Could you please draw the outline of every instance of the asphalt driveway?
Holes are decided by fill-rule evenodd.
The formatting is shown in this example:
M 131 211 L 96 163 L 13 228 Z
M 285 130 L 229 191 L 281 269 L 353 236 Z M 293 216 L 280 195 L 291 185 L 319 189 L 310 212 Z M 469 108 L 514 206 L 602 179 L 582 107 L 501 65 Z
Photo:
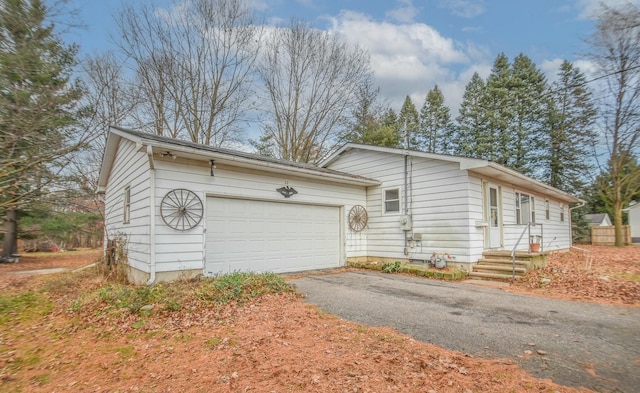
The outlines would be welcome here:
M 601 392 L 640 392 L 640 309 L 616 306 L 607 306 L 511 294 L 498 289 L 459 283 L 452 283 L 374 272 L 349 272 L 306 277 L 290 281 L 306 296 L 306 301 L 317 305 L 323 310 L 345 319 L 372 326 L 389 326 L 418 340 L 483 358 L 509 358 L 537 377 L 552 379 L 556 383 L 577 387 L 583 386 Z M 533 355 L 525 355 L 525 351 L 532 351 Z

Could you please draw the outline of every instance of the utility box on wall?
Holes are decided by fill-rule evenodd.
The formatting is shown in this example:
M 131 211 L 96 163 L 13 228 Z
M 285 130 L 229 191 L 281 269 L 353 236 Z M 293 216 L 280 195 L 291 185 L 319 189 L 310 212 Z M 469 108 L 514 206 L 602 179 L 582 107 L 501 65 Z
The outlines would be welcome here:
M 401 224 L 401 229 L 404 231 L 410 231 L 412 228 L 412 220 L 410 215 L 402 215 L 401 218 L 400 222 Z

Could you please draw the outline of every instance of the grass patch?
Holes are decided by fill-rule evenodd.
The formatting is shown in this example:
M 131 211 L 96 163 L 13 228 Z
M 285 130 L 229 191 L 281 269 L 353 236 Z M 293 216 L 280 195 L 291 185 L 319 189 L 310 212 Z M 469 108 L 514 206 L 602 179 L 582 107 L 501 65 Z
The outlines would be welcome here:
M 286 293 L 295 291 L 284 280 L 277 275 L 272 273 L 266 273 L 260 274 L 244 272 L 235 272 L 230 274 L 209 279 L 203 280 L 200 285 L 195 291 L 196 297 L 201 301 L 207 303 L 222 304 L 226 304 L 231 302 L 242 303 L 252 298 L 268 294 Z
M 275 274 L 271 273 L 258 274 L 245 272 L 235 272 L 228 275 L 189 281 L 183 280 L 168 282 L 162 282 L 149 286 L 114 283 L 105 283 L 92 290 L 85 286 L 88 292 L 81 290 L 82 284 L 77 284 L 78 288 L 76 298 L 69 300 L 68 311 L 73 312 L 91 311 L 98 312 L 110 312 L 124 309 L 145 316 L 158 312 L 176 312 L 181 310 L 186 306 L 195 304 L 208 305 L 212 304 L 221 305 L 233 302 L 240 304 L 250 299 L 267 294 L 289 293 L 295 291 L 282 278 Z
M 133 346 L 127 346 L 115 349 L 115 351 L 119 356 L 120 360 L 123 361 L 131 358 L 135 356 L 135 350 Z
M 53 308 L 53 303 L 41 292 L 25 292 L 16 294 L 0 294 L 0 326 L 16 322 L 24 322 L 40 318 L 49 314 Z
M 46 374 L 40 374 L 42 375 L 38 375 L 33 378 L 33 383 L 37 385 L 45 385 L 50 383 L 50 379 L 51 379 L 50 375 Z

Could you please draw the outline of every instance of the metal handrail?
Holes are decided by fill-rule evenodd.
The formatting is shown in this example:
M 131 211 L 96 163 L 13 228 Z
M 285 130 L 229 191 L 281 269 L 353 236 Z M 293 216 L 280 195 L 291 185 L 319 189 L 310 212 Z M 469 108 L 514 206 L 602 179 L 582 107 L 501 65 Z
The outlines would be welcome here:
M 516 250 L 522 238 L 528 230 L 530 234 L 530 227 L 531 223 L 527 223 L 526 226 L 521 233 L 513 248 L 512 249 L 511 253 L 512 263 L 512 282 L 516 281 L 515 280 L 515 256 Z
M 515 280 L 515 257 L 516 251 L 525 233 L 528 233 L 529 240 L 531 237 L 531 226 L 541 226 L 540 235 L 541 240 L 540 245 L 540 251 L 543 252 L 543 224 L 541 223 L 530 222 L 526 224 L 526 225 L 515 244 L 511 251 L 512 265 L 512 282 L 516 281 Z

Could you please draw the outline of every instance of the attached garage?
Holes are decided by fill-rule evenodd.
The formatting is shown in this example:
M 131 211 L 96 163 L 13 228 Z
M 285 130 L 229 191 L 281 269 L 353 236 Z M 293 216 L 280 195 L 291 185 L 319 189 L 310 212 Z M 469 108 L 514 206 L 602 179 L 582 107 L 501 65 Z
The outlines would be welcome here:
M 361 256 L 366 250 L 366 235 L 358 233 L 358 243 L 349 242 L 354 236 L 345 216 L 356 205 L 367 205 L 367 187 L 380 185 L 377 180 L 308 164 L 287 161 L 124 129 L 112 127 L 108 137 L 99 182 L 100 192 L 105 194 L 105 225 L 107 237 L 126 245 L 129 280 L 139 283 L 189 278 L 201 275 L 210 276 L 238 271 L 269 272 L 293 272 L 344 266 L 348 257 Z
M 216 197 L 208 197 L 206 205 L 206 253 L 205 275 L 223 274 L 235 271 L 278 272 L 288 272 L 337 267 L 341 265 L 341 244 L 340 207 L 318 205 Z

